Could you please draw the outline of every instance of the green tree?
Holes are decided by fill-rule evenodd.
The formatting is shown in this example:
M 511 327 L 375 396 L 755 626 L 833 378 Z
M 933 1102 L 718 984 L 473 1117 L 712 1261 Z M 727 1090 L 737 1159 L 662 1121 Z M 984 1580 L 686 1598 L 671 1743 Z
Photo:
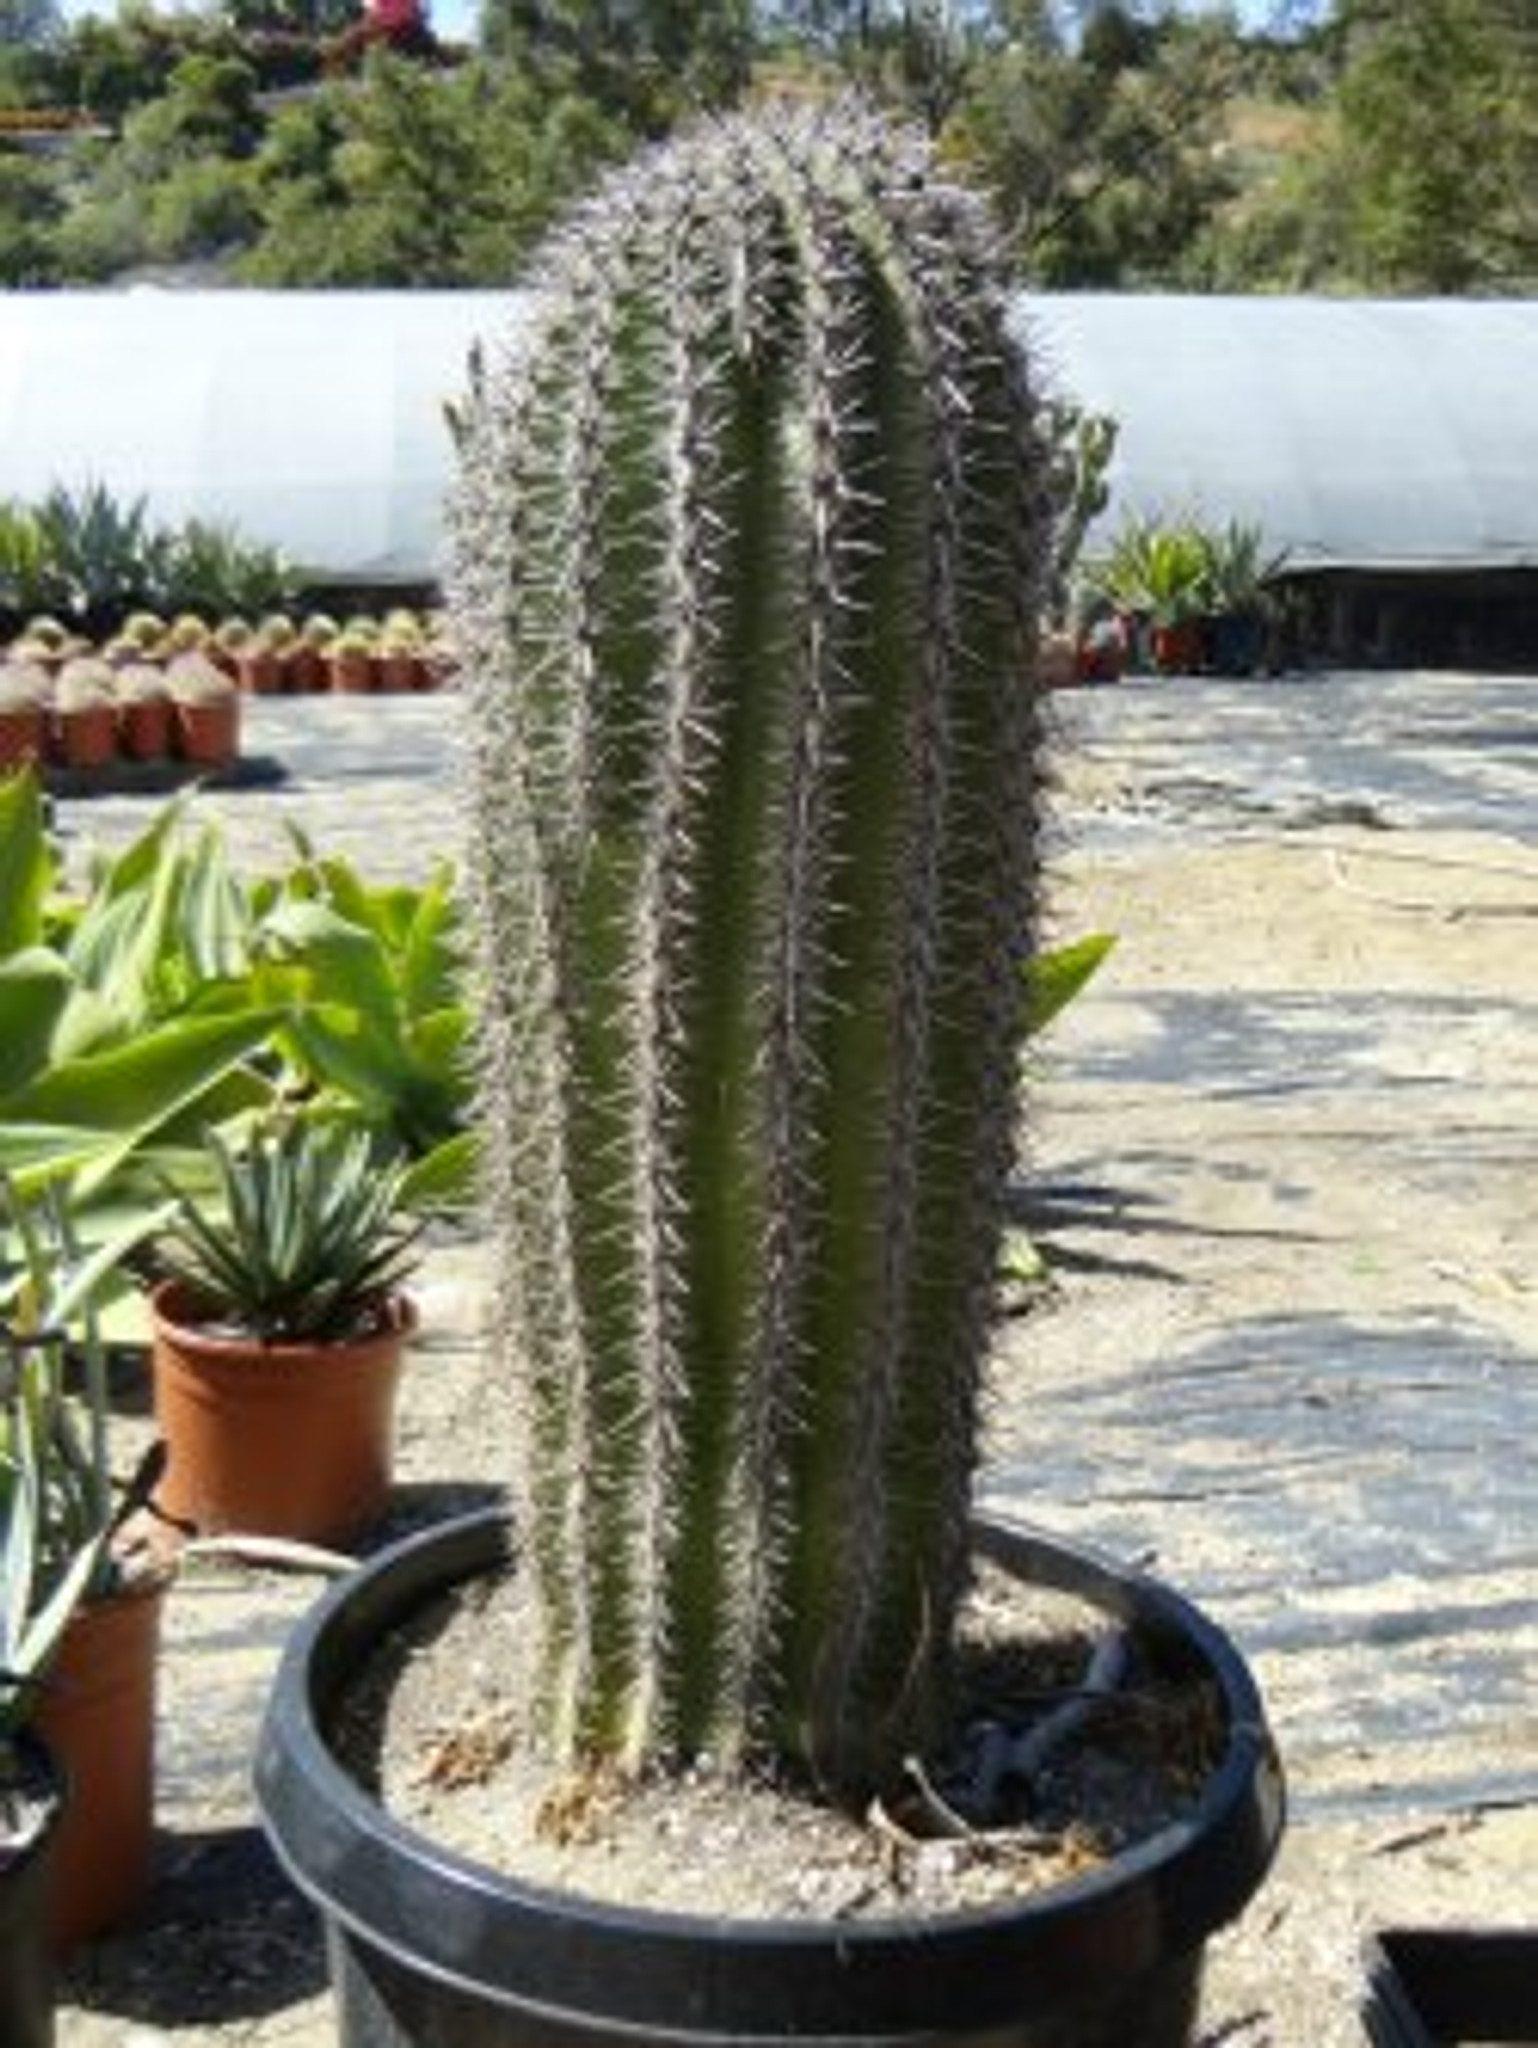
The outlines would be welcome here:
M 0 48 L 35 48 L 56 40 L 62 29 L 62 16 L 56 0 L 0 0 Z
M 720 104 L 738 99 L 748 82 L 755 45 L 754 10 L 749 0 L 481 0 L 481 43 L 490 56 L 544 64 L 554 59 L 574 76 L 576 89 L 614 117 L 658 130 L 690 103 Z
M 1348 52 L 1338 91 L 1340 172 L 1353 197 L 1350 225 L 1357 272 L 1364 282 L 1383 290 L 1448 292 L 1520 288 L 1538 278 L 1538 20 L 1531 6 L 1478 0 L 1346 0 L 1339 13 Z
M 178 63 L 166 92 L 133 110 L 125 119 L 117 145 L 80 153 L 80 171 L 56 239 L 64 274 L 82 280 L 103 280 L 138 264 L 206 260 L 254 236 L 258 220 L 247 163 L 263 127 L 256 101 L 254 73 L 241 60 L 195 52 Z
M 1188 261 L 1210 219 L 1233 191 L 1232 175 L 1215 147 L 1239 54 L 1234 30 L 1223 22 L 1165 18 L 1146 36 L 1125 8 L 1104 8 L 1097 31 L 1073 51 L 1057 33 L 1045 9 L 975 69 L 946 133 L 950 147 L 969 161 L 995 193 L 1017 257 L 1033 281 L 1045 286 L 1115 288 L 1188 282 Z
M 31 288 L 57 283 L 59 265 L 52 232 L 62 208 L 53 172 L 48 166 L 18 152 L 0 149 L 0 286 L 6 289 Z
M 219 15 L 242 38 L 267 35 L 285 35 L 320 39 L 341 29 L 357 19 L 359 11 L 358 0 L 223 0 Z
M 277 116 L 254 166 L 263 230 L 240 269 L 245 281 L 267 285 L 396 286 L 504 283 L 528 248 L 570 197 L 591 181 L 598 167 L 634 147 L 634 133 L 568 85 L 563 90 L 552 71 L 475 62 L 443 74 L 380 54 L 371 59 L 361 86 L 337 87 Z
M 1306 145 L 1245 193 L 1216 226 L 1207 249 L 1213 283 L 1240 287 L 1445 293 L 1530 291 L 1538 281 L 1538 14 L 1527 0 L 1344 0 L 1331 17 L 1298 41 L 1292 78 L 1314 111 Z
M 263 117 L 256 103 L 256 76 L 251 66 L 238 58 L 195 53 L 181 59 L 163 94 L 131 115 L 124 124 L 120 148 L 132 176 L 151 179 L 181 168 L 186 162 L 215 155 L 236 158 L 251 155 L 263 131 Z
M 181 61 L 194 53 L 238 55 L 230 34 L 211 18 L 193 14 L 160 14 L 143 0 L 124 0 L 112 19 L 92 14 L 72 25 L 57 47 L 60 72 L 66 97 L 104 119 L 115 120 L 166 92 Z

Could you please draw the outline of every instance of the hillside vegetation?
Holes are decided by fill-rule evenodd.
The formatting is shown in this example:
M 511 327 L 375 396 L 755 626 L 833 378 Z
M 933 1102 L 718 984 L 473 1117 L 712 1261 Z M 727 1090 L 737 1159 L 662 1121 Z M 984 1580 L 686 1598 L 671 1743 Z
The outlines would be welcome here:
M 1338 0 L 1279 6 L 1267 33 L 1241 31 L 1234 15 L 1160 5 L 840 0 L 485 0 L 474 47 L 339 62 L 347 0 L 228 0 L 201 13 L 160 14 L 133 0 L 112 20 L 65 25 L 51 0 L 0 0 L 0 283 L 14 288 L 103 283 L 146 272 L 268 286 L 468 286 L 503 283 L 557 211 L 611 162 L 694 111 L 770 90 L 826 92 L 852 79 L 926 123 L 951 157 L 992 187 L 1024 277 L 1049 288 L 1515 293 L 1538 290 L 1538 23 L 1530 0 Z

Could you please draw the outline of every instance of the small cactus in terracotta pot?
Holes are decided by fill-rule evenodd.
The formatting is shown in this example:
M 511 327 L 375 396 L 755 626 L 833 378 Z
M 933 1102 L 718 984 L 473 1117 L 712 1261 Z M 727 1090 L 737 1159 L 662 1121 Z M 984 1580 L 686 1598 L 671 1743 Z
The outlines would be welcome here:
M 55 758 L 63 766 L 79 769 L 99 769 L 111 763 L 117 755 L 117 723 L 115 677 L 112 667 L 98 655 L 78 655 L 66 660 L 56 679 L 53 698 L 53 737 Z
M 212 628 L 204 640 L 195 644 L 196 648 L 239 684 L 243 658 L 253 643 L 254 631 L 250 621 L 239 615 L 229 615 Z
M 455 658 L 447 623 L 441 615 L 430 615 L 424 628 L 424 687 L 430 689 L 446 688 L 453 683 L 456 672 Z
M 147 609 L 140 609 L 130 613 L 123 619 L 116 637 L 133 645 L 143 655 L 149 655 L 164 642 L 168 629 L 167 622 L 161 614 Z
M 116 682 L 119 749 L 126 758 L 143 761 L 164 760 L 173 751 L 174 719 L 170 685 L 163 667 L 139 658 L 118 671 Z
M 339 630 L 337 622 L 326 613 L 311 613 L 298 629 L 289 652 L 289 688 L 296 693 L 308 694 L 325 691 L 331 686 L 327 658 L 328 651 Z
M 48 734 L 48 707 L 52 683 L 46 671 L 36 665 L 12 659 L 0 664 L 0 771 L 40 762 L 46 757 Z
M 419 620 L 410 612 L 396 611 L 387 615 L 380 627 L 377 642 L 379 686 L 384 692 L 399 693 L 413 692 L 426 687 L 425 660 L 426 643 Z
M 56 674 L 68 657 L 71 636 L 68 629 L 50 614 L 39 614 L 28 618 L 9 650 L 12 658 L 21 658 L 42 667 L 50 674 Z
M 186 762 L 213 767 L 227 766 L 239 752 L 240 702 L 237 685 L 204 654 L 195 652 L 177 656 L 165 670 L 173 708 L 176 753 Z
M 249 630 L 236 658 L 236 677 L 241 689 L 249 694 L 267 696 L 281 694 L 288 688 L 288 652 L 263 626 Z
M 327 662 L 331 690 L 351 694 L 372 692 L 380 688 L 376 637 L 361 624 L 351 623 L 331 641 L 327 651 Z

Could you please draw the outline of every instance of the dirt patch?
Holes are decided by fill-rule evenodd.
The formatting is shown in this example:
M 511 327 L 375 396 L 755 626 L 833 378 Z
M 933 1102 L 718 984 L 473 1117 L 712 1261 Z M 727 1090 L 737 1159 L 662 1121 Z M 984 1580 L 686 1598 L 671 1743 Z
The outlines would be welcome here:
M 892 1919 L 985 1906 L 1029 1895 L 1135 1845 L 1187 1812 L 1217 1757 L 1217 1708 L 1207 1684 L 1160 1669 L 1134 1631 L 1115 1630 L 1075 1599 L 1025 1588 L 986 1567 L 958 1628 L 958 1741 L 909 1768 L 864 1814 L 842 1812 L 781 1772 L 724 1773 L 704 1758 L 686 1771 L 627 1781 L 598 1770 L 555 1771 L 537 1749 L 524 1687 L 510 1683 L 534 1628 L 516 1566 L 435 1601 L 389 1639 L 349 1693 L 330 1737 L 349 1768 L 395 1815 L 447 1848 L 541 1886 L 628 1905 L 727 1919 Z M 1087 1692 L 1100 1645 L 1119 1665 L 1114 1685 Z

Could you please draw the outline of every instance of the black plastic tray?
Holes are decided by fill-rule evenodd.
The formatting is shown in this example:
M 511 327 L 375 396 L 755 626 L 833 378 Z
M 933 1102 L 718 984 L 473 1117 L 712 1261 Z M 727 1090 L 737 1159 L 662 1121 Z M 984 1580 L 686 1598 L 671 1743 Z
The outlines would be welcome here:
M 1475 2044 L 1515 2044 L 1517 2048 L 1538 2048 L 1538 1929 L 1495 1930 L 1451 1928 L 1434 1930 L 1385 1930 L 1368 1942 L 1365 1953 L 1368 1987 L 1364 2016 L 1373 2048 L 1475 2048 Z

